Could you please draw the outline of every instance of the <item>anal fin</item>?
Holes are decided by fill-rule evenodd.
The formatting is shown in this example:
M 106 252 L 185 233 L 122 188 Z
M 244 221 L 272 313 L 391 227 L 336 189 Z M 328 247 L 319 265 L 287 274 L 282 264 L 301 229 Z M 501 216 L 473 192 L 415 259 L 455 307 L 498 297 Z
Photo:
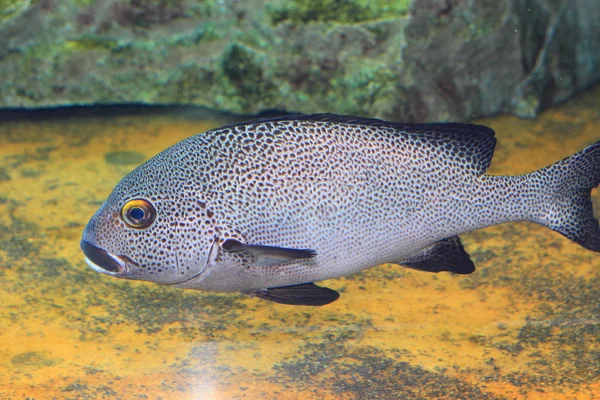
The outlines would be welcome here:
M 260 298 L 264 300 L 270 301 L 282 304 L 312 306 L 320 306 L 328 304 L 338 299 L 340 295 L 337 291 L 324 287 L 318 286 L 312 283 L 289 286 L 270 288 L 249 292 L 249 295 Z
M 448 271 L 458 274 L 469 274 L 475 271 L 475 266 L 469 255 L 465 250 L 458 236 L 455 236 L 439 241 L 427 247 L 420 252 L 414 255 L 405 261 L 401 262 L 403 266 L 421 271 L 434 272 Z

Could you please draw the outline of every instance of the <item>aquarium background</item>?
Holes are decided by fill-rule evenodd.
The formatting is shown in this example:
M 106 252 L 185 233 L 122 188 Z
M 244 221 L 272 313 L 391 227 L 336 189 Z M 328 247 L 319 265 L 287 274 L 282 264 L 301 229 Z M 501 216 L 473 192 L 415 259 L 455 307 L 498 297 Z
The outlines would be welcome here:
M 316 1 L 0 0 L 0 348 L 0 399 L 430 399 L 600 399 L 600 257 L 543 227 L 527 222 L 496 226 L 461 236 L 478 269 L 472 275 L 430 274 L 388 264 L 326 283 L 343 294 L 339 301 L 320 308 L 282 306 L 241 295 L 185 291 L 142 282 L 124 281 L 98 274 L 86 266 L 78 244 L 85 224 L 124 175 L 163 149 L 191 135 L 228 123 L 255 117 L 297 112 L 334 112 L 409 122 L 473 121 L 496 129 L 498 144 L 489 174 L 523 174 L 557 161 L 600 139 L 600 50 L 600 3 L 595 0 L 557 1 L 536 0 L 478 1 L 445 0 L 365 1 Z M 595 211 L 600 210 L 600 194 L 593 193 Z

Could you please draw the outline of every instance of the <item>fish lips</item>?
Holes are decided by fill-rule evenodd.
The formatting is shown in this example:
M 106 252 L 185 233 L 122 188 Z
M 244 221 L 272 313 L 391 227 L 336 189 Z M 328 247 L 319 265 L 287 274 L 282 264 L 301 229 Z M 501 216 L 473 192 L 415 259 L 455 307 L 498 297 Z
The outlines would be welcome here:
M 94 270 L 103 274 L 114 276 L 121 276 L 126 274 L 129 270 L 129 265 L 138 265 L 127 257 L 122 255 L 115 255 L 108 252 L 83 240 L 80 243 L 80 247 L 84 254 L 86 263 Z

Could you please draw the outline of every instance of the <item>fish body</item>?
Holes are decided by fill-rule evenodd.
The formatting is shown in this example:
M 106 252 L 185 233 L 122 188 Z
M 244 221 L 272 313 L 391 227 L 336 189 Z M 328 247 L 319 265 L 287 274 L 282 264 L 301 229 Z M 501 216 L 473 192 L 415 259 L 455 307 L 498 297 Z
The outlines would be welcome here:
M 85 228 L 81 245 L 89 265 L 100 272 L 128 279 L 146 280 L 188 289 L 243 292 L 269 300 L 290 304 L 321 305 L 337 299 L 337 292 L 311 283 L 342 276 L 386 263 L 394 263 L 429 272 L 472 273 L 475 268 L 457 235 L 501 223 L 526 220 L 542 224 L 594 251 L 600 251 L 600 229 L 591 209 L 590 192 L 600 181 L 600 142 L 546 168 L 522 176 L 494 176 L 484 174 L 491 163 L 496 141 L 493 129 L 472 124 L 404 124 L 327 114 L 286 117 L 227 126 L 190 137 L 161 152 L 125 177 Z

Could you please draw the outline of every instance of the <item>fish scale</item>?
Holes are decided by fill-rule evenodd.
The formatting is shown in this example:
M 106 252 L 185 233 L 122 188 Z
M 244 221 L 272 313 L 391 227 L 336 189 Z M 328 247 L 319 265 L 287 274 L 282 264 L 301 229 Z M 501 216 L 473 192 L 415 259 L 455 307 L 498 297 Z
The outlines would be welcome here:
M 161 152 L 123 178 L 83 232 L 82 245 L 88 264 L 98 271 L 122 278 L 144 280 L 185 288 L 215 291 L 239 291 L 277 302 L 292 304 L 320 305 L 337 299 L 337 292 L 311 284 L 313 282 L 343 276 L 385 263 L 397 263 L 426 272 L 472 273 L 475 267 L 456 235 L 505 222 L 528 220 L 543 224 L 594 251 L 600 250 L 599 222 L 594 219 L 589 194 L 600 180 L 600 146 L 598 142 L 581 152 L 531 174 L 513 177 L 484 175 L 491 162 L 496 141 L 492 129 L 472 124 L 403 124 L 327 114 L 307 116 L 294 116 L 227 126 L 190 137 Z M 148 203 L 153 219 L 147 226 L 136 226 L 124 213 L 136 199 Z M 110 263 L 111 258 L 116 264 L 106 267 L 94 262 Z

